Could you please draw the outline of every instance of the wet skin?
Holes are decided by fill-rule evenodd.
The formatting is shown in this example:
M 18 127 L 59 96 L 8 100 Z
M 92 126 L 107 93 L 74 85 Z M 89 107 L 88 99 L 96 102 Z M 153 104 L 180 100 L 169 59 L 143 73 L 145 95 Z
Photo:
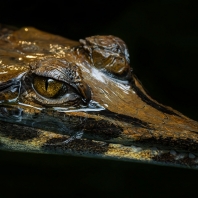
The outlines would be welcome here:
M 79 42 L 73 41 L 28 27 L 14 31 L 1 26 L 0 33 L 0 146 L 3 149 L 62 154 L 68 154 L 128 160 L 148 161 L 155 163 L 173 164 L 196 167 L 198 158 L 196 156 L 198 145 L 198 123 L 188 118 L 169 107 L 163 106 L 148 96 L 130 67 L 128 50 L 125 43 L 119 38 L 112 36 L 94 36 L 79 40 Z

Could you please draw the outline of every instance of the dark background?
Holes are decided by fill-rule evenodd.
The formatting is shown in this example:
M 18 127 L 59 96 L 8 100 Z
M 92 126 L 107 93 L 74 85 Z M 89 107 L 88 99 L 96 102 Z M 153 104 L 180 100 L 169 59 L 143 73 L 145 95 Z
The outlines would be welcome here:
M 125 41 L 129 49 L 131 60 L 131 65 L 147 90 L 153 98 L 162 103 L 171 106 L 186 115 L 198 121 L 198 82 L 197 78 L 198 70 L 197 64 L 198 44 L 198 18 L 196 1 L 184 0 L 153 0 L 147 1 L 140 0 L 127 2 L 121 1 L 117 3 L 113 1 L 98 1 L 94 0 L 80 1 L 62 1 L 58 0 L 54 1 L 15 1 L 8 0 L 0 2 L 0 23 L 19 27 L 26 26 L 33 26 L 41 30 L 61 35 L 68 38 L 76 40 L 93 35 L 104 34 L 102 35 L 111 34 L 120 37 Z M 0 152 L 0 178 L 1 187 L 5 195 L 18 194 L 29 195 L 38 193 L 59 195 L 72 197 L 76 196 L 80 197 L 91 196 L 107 196 L 109 195 L 123 197 L 143 197 L 151 195 L 154 197 L 178 197 L 184 193 L 191 198 L 196 191 L 198 172 L 194 170 L 156 166 L 152 165 L 104 160 L 47 155 Z

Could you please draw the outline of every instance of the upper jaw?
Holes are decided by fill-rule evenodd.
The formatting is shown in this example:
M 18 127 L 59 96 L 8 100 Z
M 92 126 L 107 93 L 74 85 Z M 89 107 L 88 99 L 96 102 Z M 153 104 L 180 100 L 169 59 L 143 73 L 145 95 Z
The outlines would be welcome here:
M 88 83 L 92 93 L 92 98 L 87 106 L 70 109 L 69 108 L 57 107 L 48 108 L 29 105 L 19 99 L 18 103 L 2 104 L 0 110 L 1 119 L 12 122 L 24 124 L 31 126 L 49 130 L 65 135 L 71 135 L 81 131 L 83 132 L 83 137 L 89 139 L 102 141 L 125 145 L 125 146 L 136 145 L 140 145 L 144 147 L 145 145 L 156 146 L 159 148 L 166 148 L 183 150 L 193 152 L 197 152 L 198 144 L 198 123 L 186 117 L 185 116 L 169 107 L 163 106 L 148 96 L 135 76 L 131 76 L 131 80 L 128 84 L 119 82 L 107 77 L 102 74 L 102 80 L 98 78 L 90 73 L 84 80 L 87 85 Z M 46 122 L 53 122 L 53 124 L 46 126 Z
M 163 106 L 148 96 L 135 76 L 131 72 L 127 48 L 122 40 L 112 36 L 96 36 L 80 42 L 81 44 L 61 38 L 56 40 L 56 36 L 48 35 L 31 28 L 30 27 L 28 32 L 22 29 L 14 33 L 15 40 L 10 40 L 10 46 L 12 42 L 16 42 L 12 53 L 8 50 L 9 46 L 5 45 L 3 49 L 3 61 L 12 65 L 16 64 L 17 59 L 19 64 L 16 71 L 9 74 L 9 67 L 4 71 L 10 75 L 1 75 L 0 97 L 10 96 L 10 99 L 0 103 L 0 119 L 9 122 L 28 125 L 32 127 L 47 129 L 44 133 L 46 138 L 50 139 L 50 135 L 54 137 L 58 132 L 60 137 L 72 136 L 79 132 L 84 132 L 82 137 L 92 140 L 97 140 L 112 144 L 114 149 L 121 155 L 123 145 L 133 150 L 131 145 L 138 145 L 142 148 L 150 148 L 155 146 L 159 151 L 165 148 L 197 153 L 198 134 L 198 123 L 188 118 L 171 108 Z M 63 60 L 68 63 L 75 63 L 82 72 L 78 72 L 83 82 L 82 89 L 78 90 L 84 100 L 80 107 L 75 106 L 71 108 L 57 105 L 45 106 L 34 101 L 30 101 L 28 96 L 21 87 L 23 87 L 22 78 L 27 73 L 31 72 L 35 69 L 34 74 L 40 74 L 40 70 L 36 68 L 31 68 L 30 59 L 38 58 L 43 63 L 53 57 L 58 60 Z M 43 43 L 43 45 L 35 47 L 33 42 L 31 48 L 27 48 L 34 51 L 28 52 L 25 45 L 18 46 L 18 39 L 22 37 L 26 40 L 41 40 L 38 45 Z M 37 49 L 44 49 L 49 53 L 38 55 Z M 50 54 L 48 47 L 51 40 L 60 45 L 51 45 Z M 109 61 L 104 60 L 101 65 L 101 58 L 106 57 Z M 45 68 L 42 65 L 36 64 L 35 67 Z M 10 60 L 11 55 L 17 58 Z M 117 144 L 122 145 L 116 150 Z M 23 92 L 26 97 L 21 97 Z M 64 51 L 64 57 L 60 52 Z M 30 88 L 27 92 L 32 93 Z M 119 64 L 117 68 L 116 60 Z M 29 141 L 26 146 L 30 145 Z

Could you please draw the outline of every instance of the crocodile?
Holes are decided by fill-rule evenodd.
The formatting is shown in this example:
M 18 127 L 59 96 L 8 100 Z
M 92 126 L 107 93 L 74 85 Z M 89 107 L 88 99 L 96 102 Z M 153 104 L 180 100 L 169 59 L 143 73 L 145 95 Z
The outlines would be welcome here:
M 55 35 L 38 30 L 32 27 L 24 27 L 20 29 L 16 29 L 1 25 L 0 30 L 0 149 L 4 150 L 80 156 L 151 163 L 156 164 L 197 168 L 198 164 L 198 123 L 175 110 L 159 103 L 149 96 L 136 76 L 130 65 L 129 54 L 127 47 L 123 40 L 115 36 L 91 36 L 78 41 L 74 41 Z

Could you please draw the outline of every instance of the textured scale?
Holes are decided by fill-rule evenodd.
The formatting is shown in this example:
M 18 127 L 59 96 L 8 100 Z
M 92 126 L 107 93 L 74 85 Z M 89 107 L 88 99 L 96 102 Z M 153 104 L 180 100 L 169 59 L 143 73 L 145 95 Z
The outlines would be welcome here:
M 172 165 L 179 165 L 197 168 L 198 164 L 197 152 L 198 148 L 198 123 L 186 117 L 172 108 L 161 105 L 146 93 L 130 67 L 128 50 L 125 43 L 119 38 L 112 36 L 94 36 L 82 39 L 78 42 L 69 40 L 65 38 L 40 31 L 29 27 L 13 30 L 0 26 L 0 127 L 0 149 L 15 150 L 43 153 L 67 154 L 135 161 L 139 161 Z

